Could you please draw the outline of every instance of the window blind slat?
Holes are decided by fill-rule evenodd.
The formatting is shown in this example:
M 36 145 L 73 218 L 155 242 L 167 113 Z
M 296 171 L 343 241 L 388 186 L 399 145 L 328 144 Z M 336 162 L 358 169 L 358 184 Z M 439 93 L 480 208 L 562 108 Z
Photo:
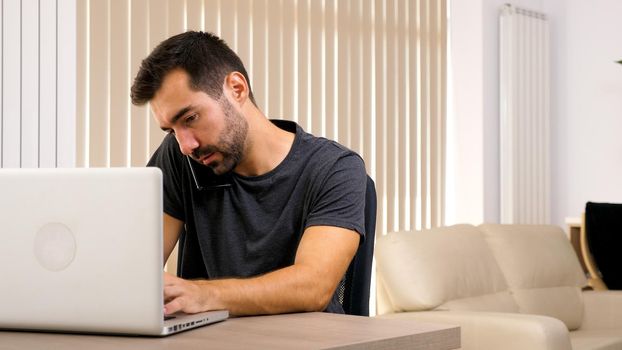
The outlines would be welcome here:
M 174 16 L 169 11 L 183 11 L 182 3 L 174 0 L 149 0 L 149 23 L 148 27 L 149 35 L 149 53 L 166 38 L 184 31 L 183 24 L 183 16 Z M 147 158 L 157 149 L 165 135 L 152 115 L 147 118 L 148 137 L 147 140 Z M 163 21 L 161 20 L 169 17 L 169 21 Z
M 351 64 L 340 64 L 337 68 L 338 89 L 337 93 L 338 115 L 338 124 L 337 141 L 347 146 L 351 145 L 350 130 L 350 113 L 349 106 L 350 88 L 349 84 L 350 68 Z M 339 16 L 337 25 L 338 45 L 338 58 L 339 62 L 351 62 L 350 48 L 350 16 L 349 1 L 338 1 L 338 12 Z
M 429 143 L 430 165 L 430 226 L 438 226 L 438 210 L 437 206 L 438 200 L 438 186 L 439 174 L 438 149 L 437 147 L 439 139 L 438 130 L 438 123 L 439 107 L 440 98 L 438 89 L 439 79 L 438 69 L 440 57 L 438 50 L 433 49 L 436 43 L 430 39 L 430 90 L 430 139 Z M 429 33 L 436 33 L 437 23 L 436 7 L 438 3 L 434 1 L 429 4 Z
M 129 82 L 129 63 L 127 59 L 128 55 L 129 28 L 128 3 L 113 0 L 110 4 L 110 23 L 113 23 L 110 28 L 110 116 L 110 166 L 116 167 L 128 165 L 127 153 L 128 143 L 128 125 L 129 119 L 128 111 L 130 102 L 128 92 L 130 87 Z
M 3 18 L 2 25 L 2 45 L 3 43 L 2 78 L 3 95 L 2 102 L 2 134 L 2 167 L 13 168 L 19 168 L 21 165 L 21 129 L 20 112 L 21 106 L 20 101 L 21 87 L 20 64 L 20 39 L 21 29 L 20 2 L 16 0 L 7 0 L 2 3 Z
M 399 150 L 398 164 L 400 165 L 398 176 L 399 216 L 399 229 L 404 230 L 408 229 L 407 222 L 409 198 L 406 184 L 407 184 L 409 176 L 408 158 L 408 131 L 407 108 L 408 100 L 407 96 L 408 88 L 408 78 L 397 79 L 398 90 L 397 99 L 398 110 L 397 131 L 397 143 Z M 397 7 L 398 20 L 397 31 L 398 54 L 397 77 L 407 77 L 408 58 L 407 53 L 409 44 L 406 37 L 406 30 L 407 26 L 406 19 L 406 0 L 399 0 Z
M 199 31 L 203 30 L 204 22 L 203 0 L 186 0 L 186 30 L 192 30 Z
M 184 32 L 186 29 L 186 0 L 166 0 L 162 2 L 164 13 L 166 13 L 167 17 L 161 17 L 159 19 L 167 18 L 167 26 L 163 26 L 168 30 L 162 30 L 166 34 L 161 37 L 162 41 L 168 37 Z M 156 32 L 161 33 L 155 25 L 150 26 L 152 33 Z M 156 20 L 157 17 L 151 16 L 152 20 Z M 154 10 L 158 11 L 158 9 L 151 8 Z
M 386 181 L 385 177 L 387 167 L 386 156 L 386 141 L 385 128 L 387 115 L 386 110 L 386 59 L 385 55 L 386 47 L 385 36 L 386 24 L 385 20 L 386 16 L 386 10 L 384 1 L 376 1 L 374 10 L 375 30 L 375 36 L 374 40 L 375 50 L 375 84 L 376 90 L 375 96 L 376 106 L 376 152 L 377 156 L 376 163 L 376 184 L 378 195 L 378 205 L 379 209 L 377 219 L 380 234 L 387 232 L 386 214 L 387 202 Z
M 296 79 L 296 54 L 295 56 L 296 48 L 296 6 L 294 1 L 287 0 L 283 1 L 282 14 L 283 21 L 282 44 L 282 88 L 283 92 L 282 109 L 282 117 L 289 120 L 296 120 L 297 116 L 295 103 L 296 99 L 296 93 L 298 86 Z
M 376 162 L 375 151 L 375 137 L 374 133 L 375 125 L 374 112 L 372 104 L 372 100 L 374 95 L 374 88 L 372 84 L 372 80 L 374 72 L 372 57 L 374 53 L 372 44 L 373 40 L 372 22 L 373 0 L 363 0 L 361 2 L 363 7 L 362 12 L 362 68 L 363 72 L 361 84 L 362 88 L 362 105 L 363 107 L 362 116 L 364 120 L 363 125 L 364 130 L 363 155 L 366 162 L 367 173 L 371 176 L 375 178 L 374 171 L 376 167 L 371 165 Z
M 440 213 L 439 226 L 445 224 L 445 209 L 446 187 L 446 160 L 447 128 L 446 120 L 447 112 L 447 81 L 448 57 L 447 53 L 448 39 L 447 1 L 440 1 L 440 29 L 441 33 L 440 44 L 437 48 L 441 53 L 441 61 L 440 65 L 441 75 L 438 82 L 441 97 L 439 102 L 440 106 L 439 120 L 441 139 L 439 143 L 440 163 L 441 170 L 439 175 L 440 179 L 440 186 L 438 206 Z
M 59 0 L 59 4 L 57 9 L 58 33 L 57 51 L 58 63 L 56 66 L 57 72 L 57 77 L 62 77 L 63 84 L 57 78 L 57 163 L 57 167 L 75 167 L 75 154 L 76 116 L 76 44 L 75 40 L 76 30 L 76 0 Z
M 267 46 L 267 86 L 269 86 L 268 92 L 268 108 L 264 111 L 270 118 L 283 119 L 283 110 L 281 101 L 283 100 L 282 79 L 283 70 L 282 59 L 282 10 L 281 1 L 269 1 L 269 7 L 267 10 L 266 38 Z
M 220 2 L 220 37 L 225 40 L 232 49 L 237 52 L 236 32 L 237 12 L 237 0 L 225 0 Z
M 397 85 L 398 79 L 387 77 L 397 77 L 398 72 L 397 45 L 397 11 L 396 0 L 387 0 L 386 8 L 387 46 L 387 71 L 386 75 L 387 79 L 386 118 L 387 132 L 386 136 L 387 142 L 387 195 L 388 199 L 387 206 L 388 215 L 387 222 L 389 231 L 394 231 L 399 230 L 398 224 L 399 220 L 398 216 L 399 212 L 397 203 L 398 198 L 397 191 L 397 178 L 400 167 L 397 161 L 398 151 L 397 144 L 398 140 L 397 133 L 397 122 L 399 118 L 397 107 L 399 103 Z
M 336 97 L 338 80 L 336 78 L 337 67 L 338 61 L 337 56 L 338 52 L 336 36 L 337 32 L 337 21 L 338 17 L 337 8 L 337 0 L 326 0 L 324 8 L 325 14 L 324 61 L 325 59 L 323 86 L 323 92 L 325 104 L 325 136 L 330 139 L 335 139 L 338 119 L 338 113 L 336 109 Z
M 252 51 L 252 37 L 251 26 L 253 17 L 251 12 L 252 8 L 252 0 L 237 0 L 237 7 L 236 15 L 237 21 L 237 52 L 242 61 L 245 65 L 248 74 L 250 74 L 248 62 L 252 62 L 251 49 Z M 249 76 L 251 85 L 254 91 L 254 80 L 252 76 Z
M 88 68 L 87 64 L 88 54 L 86 50 L 88 39 L 89 22 L 88 18 L 88 1 L 76 1 L 76 26 L 78 30 L 76 30 L 76 44 L 77 48 L 76 53 L 76 149 L 76 167 L 87 167 L 86 153 L 87 141 L 86 135 L 87 131 L 86 117 L 88 117 L 87 102 L 87 90 L 89 87 L 88 78 Z
M 420 175 L 421 213 L 421 224 L 423 228 L 428 227 L 429 203 L 429 145 L 430 104 L 429 61 L 430 52 L 429 37 L 428 5 L 427 1 L 421 1 L 420 5 L 421 21 L 420 29 L 422 53 L 421 58 L 421 88 L 420 92 L 421 98 L 421 111 L 420 118 L 421 122 L 420 133 L 420 162 L 422 166 Z
M 205 30 L 209 32 L 213 33 L 220 36 L 220 0 L 205 0 L 204 8 Z
M 420 206 L 418 200 L 420 193 L 418 186 L 420 176 L 419 153 L 419 129 L 420 109 L 421 105 L 419 97 L 420 87 L 419 79 L 420 75 L 419 17 L 419 11 L 416 3 L 408 1 L 408 36 L 407 40 L 409 49 L 408 53 L 409 59 L 408 92 L 409 108 L 408 112 L 409 120 L 409 135 L 408 146 L 410 151 L 409 158 L 409 168 L 410 172 L 409 181 L 410 213 L 410 230 L 420 228 L 419 211 Z
M 317 135 L 326 135 L 325 114 L 325 100 L 323 96 L 324 64 L 323 60 L 325 55 L 323 43 L 323 37 L 325 34 L 325 21 L 322 6 L 323 1 L 310 1 L 310 23 L 312 28 L 310 32 L 310 102 L 309 110 L 310 112 L 309 118 L 311 122 L 310 132 Z
M 4 134 L 5 130 L 4 125 L 5 122 L 4 117 L 4 109 L 3 98 L 0 98 L 0 111 L 2 111 L 0 114 L 0 168 L 4 166 L 4 154 L 10 151 L 4 146 Z M 5 32 L 4 27 L 4 6 L 0 6 L 0 34 L 3 38 Z M 4 82 L 3 67 L 0 67 L 0 81 Z M 0 54 L 4 56 L 4 48 L 0 44 Z M 0 93 L 4 94 L 3 88 L 4 84 L 0 84 L 1 89 Z
M 351 0 L 349 12 L 351 17 L 350 22 L 350 53 L 351 60 L 349 79 L 350 97 L 348 103 L 349 108 L 351 148 L 363 157 L 362 146 L 363 121 L 362 114 L 362 85 L 360 82 L 363 74 L 362 67 L 362 45 L 361 41 L 362 33 L 362 18 L 361 9 L 362 4 L 360 0 Z
M 98 1 L 90 1 L 90 13 L 89 17 L 91 22 L 89 42 L 91 43 L 89 55 L 90 61 L 90 85 L 89 108 L 89 165 L 96 167 L 106 167 L 110 164 L 108 163 L 109 135 L 109 117 L 110 106 L 108 102 L 109 92 L 109 31 L 109 0 L 100 0 Z M 42 30 L 48 31 L 42 25 Z
M 39 159 L 39 112 L 38 107 L 39 91 L 38 87 L 39 69 L 39 49 L 38 45 L 39 29 L 39 11 L 37 0 L 23 0 L 21 3 L 21 30 L 22 34 L 21 45 L 21 108 L 21 117 L 22 121 L 21 132 L 21 167 L 26 168 L 33 168 L 38 167 Z
M 131 11 L 130 64 L 130 79 L 133 79 L 136 75 L 141 62 L 148 53 L 149 47 L 149 20 L 148 15 L 150 10 L 149 5 L 149 0 L 131 0 Z M 137 106 L 131 105 L 130 110 L 130 150 L 126 150 L 130 157 L 130 162 L 131 166 L 143 166 L 146 162 L 148 155 L 148 127 L 151 117 L 147 106 Z
M 298 0 L 298 5 L 296 14 L 297 20 L 297 33 L 298 51 L 297 74 L 298 100 L 297 121 L 306 131 L 310 131 L 310 124 L 308 112 L 308 107 L 310 103 L 310 89 L 309 48 L 310 46 L 309 0 Z
M 267 43 L 266 39 L 267 13 L 268 9 L 266 0 L 260 0 L 258 1 L 253 1 L 253 25 L 252 30 L 253 34 L 252 49 L 252 57 L 253 57 L 251 78 L 253 81 L 255 99 L 260 109 L 266 111 L 269 107 L 267 102 L 268 92 L 266 88 L 268 65 L 266 61 L 267 53 Z
M 58 144 L 57 131 L 57 123 L 58 119 L 57 108 L 57 80 L 58 78 L 57 67 L 64 62 L 57 62 L 57 19 L 55 15 L 57 11 L 57 1 L 53 0 L 49 1 L 40 1 L 40 34 L 39 51 L 40 57 L 39 108 L 39 126 L 40 130 L 39 147 L 39 167 L 57 167 L 57 148 Z M 106 158 L 105 149 L 100 151 L 99 155 L 101 156 L 102 164 L 105 164 Z M 107 119 L 107 110 L 103 104 L 102 116 L 104 121 L 104 126 Z M 101 132 L 106 132 L 105 126 Z

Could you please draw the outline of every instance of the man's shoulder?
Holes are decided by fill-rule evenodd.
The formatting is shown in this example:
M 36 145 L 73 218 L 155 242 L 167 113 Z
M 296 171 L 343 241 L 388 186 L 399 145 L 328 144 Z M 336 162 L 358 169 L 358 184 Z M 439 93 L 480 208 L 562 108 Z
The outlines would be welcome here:
M 307 171 L 316 175 L 338 168 L 356 168 L 360 169 L 364 172 L 365 166 L 362 158 L 354 151 L 336 141 L 324 137 L 316 136 L 306 131 L 299 125 L 293 121 L 281 120 L 272 120 L 272 122 L 280 128 L 296 134 L 292 151 L 292 155 L 296 162 Z
M 322 137 L 318 137 L 308 134 L 310 137 L 303 141 L 303 148 L 309 150 L 313 154 L 312 161 L 323 163 L 332 161 L 334 162 L 344 158 L 350 158 L 362 160 L 362 158 L 354 151 L 336 141 Z

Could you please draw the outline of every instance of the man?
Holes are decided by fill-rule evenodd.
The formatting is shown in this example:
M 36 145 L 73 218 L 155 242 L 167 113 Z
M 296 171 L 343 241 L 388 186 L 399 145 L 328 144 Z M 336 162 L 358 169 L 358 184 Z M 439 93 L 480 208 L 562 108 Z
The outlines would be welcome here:
M 197 244 L 204 263 L 204 280 L 187 280 L 164 274 L 165 314 L 181 311 L 192 313 L 216 309 L 227 309 L 234 315 L 267 314 L 306 311 L 344 312 L 334 294 L 364 235 L 364 207 L 366 176 L 363 161 L 358 155 L 334 142 L 308 134 L 293 122 L 269 121 L 256 106 L 246 71 L 239 57 L 220 39 L 210 33 L 186 32 L 165 40 L 143 61 L 131 90 L 132 102 L 138 106 L 149 102 L 155 118 L 167 135 L 148 164 L 162 169 L 164 176 L 164 258 L 168 258 L 183 229 L 188 239 Z

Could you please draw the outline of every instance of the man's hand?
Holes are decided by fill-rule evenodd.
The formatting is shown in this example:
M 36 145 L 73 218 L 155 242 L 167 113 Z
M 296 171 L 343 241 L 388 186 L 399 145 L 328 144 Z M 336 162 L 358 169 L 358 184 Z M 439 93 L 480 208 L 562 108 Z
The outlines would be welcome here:
M 209 289 L 203 285 L 205 281 L 194 281 L 181 279 L 170 274 L 164 272 L 164 313 L 167 315 L 180 311 L 187 313 L 196 313 L 208 310 L 211 307 L 208 305 L 209 299 L 207 296 Z

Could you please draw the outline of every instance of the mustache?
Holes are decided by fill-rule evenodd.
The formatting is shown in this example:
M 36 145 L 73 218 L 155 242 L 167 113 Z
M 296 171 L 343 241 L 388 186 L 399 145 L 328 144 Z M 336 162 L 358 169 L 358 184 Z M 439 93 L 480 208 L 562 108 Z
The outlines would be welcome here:
M 217 147 L 211 146 L 206 146 L 204 147 L 195 149 L 192 153 L 192 157 L 197 160 L 198 160 L 203 157 L 212 153 L 219 151 Z

